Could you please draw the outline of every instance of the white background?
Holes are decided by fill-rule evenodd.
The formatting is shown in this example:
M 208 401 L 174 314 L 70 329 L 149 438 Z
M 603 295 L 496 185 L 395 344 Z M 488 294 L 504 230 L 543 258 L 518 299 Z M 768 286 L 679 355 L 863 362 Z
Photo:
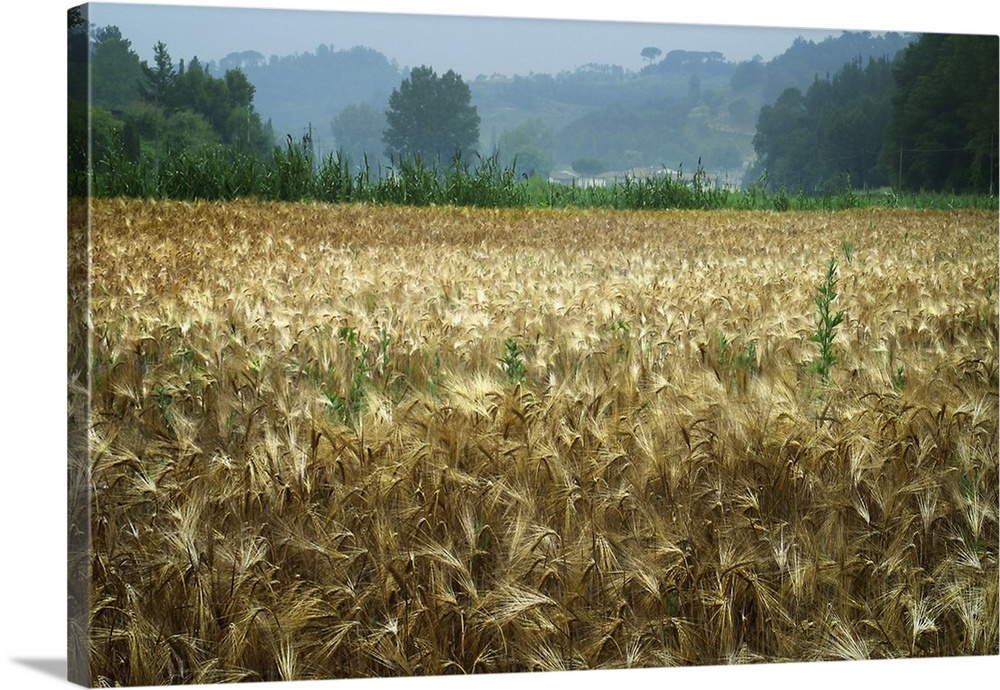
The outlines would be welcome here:
M 0 487 L 0 544 L 2 647 L 0 651 L 0 687 L 15 689 L 65 687 L 66 634 L 65 501 L 65 94 L 66 3 L 49 0 L 22 0 L 4 5 L 0 88 L 3 92 L 0 169 L 4 216 L 0 223 L 2 267 L 0 293 L 0 459 L 4 470 Z M 997 13 L 981 0 L 911 3 L 841 0 L 822 10 L 783 2 L 716 0 L 711 2 L 621 1 L 588 2 L 508 0 L 504 3 L 299 0 L 284 2 L 188 0 L 187 4 L 438 13 L 696 23 L 998 34 Z M 804 664 L 508 676 L 390 681 L 326 681 L 290 684 L 302 688 L 412 688 L 505 688 L 513 682 L 525 689 L 629 684 L 641 690 L 673 686 L 768 688 L 805 685 L 823 687 L 896 687 L 917 683 L 924 687 L 947 688 L 1000 677 L 1000 656 L 946 660 Z

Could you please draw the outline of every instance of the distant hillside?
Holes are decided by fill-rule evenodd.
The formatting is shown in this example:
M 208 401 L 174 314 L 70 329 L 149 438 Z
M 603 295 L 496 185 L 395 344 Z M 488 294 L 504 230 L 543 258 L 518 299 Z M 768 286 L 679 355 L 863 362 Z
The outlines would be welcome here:
M 828 38 L 818 43 L 797 38 L 790 48 L 770 61 L 755 67 L 753 62 L 741 63 L 733 84 L 735 89 L 755 88 L 767 102 L 773 102 L 786 88 L 795 87 L 805 91 L 816 78 L 827 78 L 855 59 L 867 64 L 870 58 L 894 57 L 897 52 L 915 40 L 917 35 L 891 32 L 876 34 L 869 32 L 843 32 L 840 36 Z
M 759 59 L 740 63 L 727 62 L 719 51 L 674 51 L 636 73 L 615 66 L 589 65 L 563 74 L 476 80 L 470 87 L 482 119 L 484 141 L 492 143 L 503 137 L 501 133 L 536 117 L 556 132 L 550 159 L 563 167 L 580 158 L 597 159 L 610 170 L 651 164 L 693 169 L 699 162 L 720 177 L 736 185 L 754 156 L 752 141 L 759 110 L 791 86 L 804 90 L 817 78 L 824 78 L 853 61 L 892 56 L 916 37 L 912 35 L 846 32 L 818 43 L 799 38 L 782 54 L 767 63 Z
M 379 111 L 385 108 L 392 90 L 398 87 L 404 76 L 400 68 L 378 51 L 364 47 L 336 50 L 326 45 L 321 45 L 313 52 L 265 59 L 260 53 L 249 51 L 231 54 L 218 62 L 219 72 L 239 66 L 256 87 L 255 106 L 265 120 L 270 120 L 277 138 L 283 141 L 288 134 L 299 140 L 311 123 L 314 142 L 324 143 L 327 150 L 335 148 L 330 125 L 335 117 L 348 106 L 366 104 Z
M 707 168 L 736 184 L 754 156 L 752 142 L 759 110 L 792 86 L 805 90 L 817 77 L 825 78 L 853 60 L 893 56 L 916 36 L 891 33 L 846 32 L 818 43 L 798 38 L 784 53 L 767 62 L 760 59 L 737 63 L 726 61 L 719 51 L 672 51 L 636 73 L 615 65 L 590 64 L 559 74 L 480 77 L 468 83 L 481 119 L 480 142 L 482 153 L 497 151 L 509 162 L 515 153 L 499 146 L 527 123 L 546 131 L 529 158 L 536 164 L 543 159 L 551 167 L 568 167 L 575 158 L 597 159 L 610 169 L 649 165 L 695 168 L 700 157 Z M 398 65 L 376 50 L 360 47 L 340 51 L 322 44 L 315 52 L 267 58 L 253 51 L 231 54 L 217 64 L 218 71 L 240 66 L 256 88 L 255 107 L 265 120 L 270 120 L 279 142 L 289 134 L 298 140 L 312 124 L 313 139 L 322 154 L 338 148 L 357 149 L 353 142 L 337 142 L 331 124 L 347 108 L 381 114 L 393 89 L 407 76 Z M 373 161 L 380 159 L 381 150 L 370 152 Z M 448 65 L 431 65 L 440 72 Z

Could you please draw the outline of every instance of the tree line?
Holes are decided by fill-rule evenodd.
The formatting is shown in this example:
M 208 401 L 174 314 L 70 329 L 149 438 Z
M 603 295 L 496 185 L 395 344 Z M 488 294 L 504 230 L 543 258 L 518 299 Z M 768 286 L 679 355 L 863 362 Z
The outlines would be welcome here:
M 853 61 L 831 77 L 816 80 L 805 92 L 795 87 L 786 89 L 774 102 L 761 108 L 753 144 L 758 157 L 753 175 L 766 178 L 772 188 L 782 187 L 809 193 L 825 193 L 846 188 L 859 189 L 891 186 L 895 190 L 995 194 L 998 168 L 998 38 L 994 36 L 924 34 L 890 60 L 886 58 Z
M 68 107 L 70 192 L 85 193 L 89 165 L 112 160 L 136 165 L 148 161 L 153 167 L 180 154 L 210 147 L 223 147 L 258 156 L 267 154 L 273 146 L 273 133 L 253 106 L 255 87 L 239 69 L 227 70 L 222 77 L 212 76 L 195 56 L 187 64 L 182 60 L 176 65 L 162 41 L 155 46 L 153 66 L 141 60 L 117 27 L 89 28 L 82 14 L 71 12 L 69 22 L 69 80 Z
M 162 41 L 154 47 L 153 65 L 141 60 L 117 27 L 90 28 L 81 12 L 69 12 L 69 162 L 71 194 L 86 194 L 91 170 L 102 173 L 108 189 L 131 190 L 174 189 L 175 171 L 185 170 L 191 178 L 201 178 L 200 170 L 226 167 L 243 171 L 227 178 L 257 179 L 263 174 L 261 165 L 270 166 L 273 180 L 280 180 L 282 169 L 302 160 L 313 174 L 322 167 L 315 155 L 311 133 L 299 138 L 288 135 L 284 146 L 279 146 L 270 123 L 264 123 L 254 106 L 255 87 L 238 64 L 228 65 L 223 76 L 215 77 L 196 57 L 176 64 Z M 380 136 L 385 156 L 399 168 L 404 161 L 417 160 L 421 169 L 435 170 L 475 159 L 479 136 L 479 117 L 468 88 L 459 75 L 450 70 L 440 76 L 429 66 L 412 69 L 411 73 L 390 96 Z M 359 114 L 368 126 L 381 122 L 362 109 Z M 222 193 L 227 195 L 247 186 L 241 183 Z M 336 155 L 346 163 L 350 154 L 342 149 Z M 355 161 L 359 166 L 366 154 L 363 150 Z M 201 156 L 200 164 L 193 163 L 192 156 Z

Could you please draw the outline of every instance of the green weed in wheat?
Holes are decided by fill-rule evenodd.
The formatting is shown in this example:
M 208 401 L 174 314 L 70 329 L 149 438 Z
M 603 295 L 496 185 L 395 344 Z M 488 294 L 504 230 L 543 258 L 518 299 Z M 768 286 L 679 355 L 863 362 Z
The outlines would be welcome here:
M 817 293 L 814 299 L 817 309 L 817 321 L 816 330 L 810 339 L 818 345 L 819 349 L 818 358 L 807 367 L 807 371 L 817 374 L 825 384 L 829 382 L 831 368 L 837 361 L 837 357 L 833 350 L 833 346 L 837 327 L 844 319 L 844 309 L 833 311 L 831 305 L 837 297 L 836 287 L 838 282 L 836 259 L 831 257 L 829 261 L 824 281 L 816 286 Z

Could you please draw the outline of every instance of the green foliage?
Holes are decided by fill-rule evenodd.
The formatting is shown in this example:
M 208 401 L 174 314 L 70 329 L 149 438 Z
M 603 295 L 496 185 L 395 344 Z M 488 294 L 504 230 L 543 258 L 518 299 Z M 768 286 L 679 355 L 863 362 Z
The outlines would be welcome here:
M 582 207 L 647 210 L 664 209 L 717 209 L 726 207 L 735 200 L 731 193 L 715 186 L 709 179 L 699 160 L 699 166 L 693 175 L 686 177 L 682 171 L 647 177 L 626 176 L 624 180 L 602 187 L 567 186 L 531 178 L 522 184 L 527 193 L 525 198 L 528 205 L 546 207 Z
M 619 318 L 613 321 L 604 329 L 613 334 L 620 334 L 627 338 L 631 329 L 629 322 L 623 319 Z
M 759 370 L 759 365 L 756 345 L 756 341 L 751 341 L 745 345 L 743 350 L 737 352 L 732 361 L 732 365 L 736 370 L 752 374 L 756 374 Z
M 805 91 L 816 79 L 816 75 L 830 75 L 849 62 L 859 60 L 863 62 L 888 56 L 893 56 L 913 41 L 913 35 L 890 32 L 879 34 L 846 31 L 838 36 L 831 36 L 817 43 L 800 37 L 786 51 L 769 62 L 756 65 L 741 63 L 738 79 L 743 81 L 738 85 L 744 88 L 751 83 L 759 87 L 765 100 L 769 102 L 774 101 L 786 88 L 795 87 Z
M 753 142 L 761 166 L 769 171 L 772 184 L 786 185 L 811 193 L 834 194 L 844 189 L 886 186 L 889 178 L 878 165 L 883 141 L 883 133 L 891 115 L 891 100 L 894 90 L 891 61 L 884 57 L 863 66 L 858 59 L 846 65 L 831 78 L 814 81 L 805 93 L 794 87 L 785 90 L 775 102 L 761 109 Z
M 93 104 L 101 106 L 109 110 L 124 110 L 136 104 L 139 99 L 139 91 L 137 87 L 144 78 L 144 71 L 138 55 L 132 50 L 130 41 L 124 38 L 118 28 L 111 26 L 93 31 L 93 39 L 91 63 L 91 99 Z
M 365 185 L 365 177 L 359 173 L 357 181 L 352 175 L 350 167 L 350 158 L 341 150 L 334 154 L 329 154 L 321 163 L 317 173 L 315 194 L 317 199 L 331 203 L 346 202 L 356 199 L 357 191 Z M 367 172 L 367 159 L 364 163 Z
M 145 79 L 139 86 L 140 96 L 146 101 L 165 108 L 173 107 L 172 89 L 176 75 L 176 70 L 166 45 L 162 42 L 158 42 L 154 48 L 154 57 L 155 69 L 143 61 L 142 68 Z
M 159 133 L 159 142 L 162 151 L 171 152 L 178 152 L 188 150 L 197 150 L 203 147 L 221 143 L 220 138 L 212 126 L 204 116 L 188 108 L 172 111 L 165 122 L 163 127 Z
M 893 381 L 893 390 L 898 393 L 903 390 L 905 382 L 905 370 L 903 366 L 899 365 L 896 370 Z
M 809 365 L 806 370 L 819 376 L 825 385 L 829 381 L 831 367 L 838 361 L 833 349 L 833 345 L 837 327 L 844 319 L 844 310 L 832 311 L 831 306 L 837 295 L 836 288 L 838 281 L 837 274 L 837 263 L 835 258 L 831 257 L 829 261 L 824 281 L 817 285 L 817 293 L 814 299 L 817 309 L 817 323 L 815 332 L 809 340 L 818 344 L 819 350 L 818 358 Z
M 650 46 L 642 49 L 640 54 L 644 59 L 648 60 L 650 64 L 663 53 L 660 48 L 654 46 Z
M 152 396 L 157 408 L 158 414 L 162 422 L 172 436 L 174 435 L 173 421 L 174 421 L 171 409 L 174 399 L 170 388 L 159 383 L 155 388 Z
M 886 133 L 886 145 L 883 151 L 882 164 L 891 173 L 896 189 L 996 193 L 999 158 L 997 154 L 999 110 L 998 93 L 1000 52 L 998 36 L 924 34 L 901 54 L 893 71 L 898 88 L 893 101 L 893 117 Z
M 587 112 L 560 129 L 556 158 L 571 161 L 574 169 L 584 174 L 594 174 L 611 169 L 621 169 L 664 161 L 693 160 L 701 153 L 707 151 L 710 141 L 715 146 L 727 136 L 722 132 L 707 130 L 691 117 L 692 104 L 679 96 L 628 105 L 617 103 Z M 638 161 L 628 152 L 642 152 Z
M 114 146 L 103 152 L 99 158 L 95 158 L 91 178 L 93 183 L 90 192 L 96 197 L 137 197 L 141 198 L 153 196 L 153 190 L 156 186 L 152 171 L 146 165 L 145 160 L 133 161 L 126 156 L 123 146 Z M 87 189 L 85 172 L 78 178 L 71 177 L 71 193 L 85 193 Z M 73 185 L 81 185 L 80 189 L 74 192 Z
M 386 156 L 396 160 L 423 159 L 435 164 L 458 155 L 468 157 L 472 155 L 478 142 L 480 119 L 475 106 L 471 105 L 471 97 L 469 89 L 460 76 L 451 69 L 439 78 L 433 68 L 422 66 L 412 70 L 410 74 L 390 96 L 386 117 L 387 127 L 383 135 Z
M 383 323 L 380 330 L 379 347 L 379 356 L 378 361 L 380 374 L 385 375 L 389 367 L 391 361 L 391 357 L 389 353 L 390 336 L 387 329 Z
M 387 168 L 372 169 L 366 157 L 357 167 L 342 151 L 329 155 L 315 166 L 308 151 L 292 141 L 265 159 L 231 146 L 217 144 L 159 154 L 144 145 L 140 156 L 128 153 L 122 124 L 110 126 L 88 175 L 85 140 L 76 148 L 70 147 L 70 194 L 84 195 L 91 180 L 95 197 L 117 196 L 190 199 L 229 199 L 253 197 L 266 200 L 423 205 L 455 205 L 497 208 L 515 207 L 641 209 L 733 209 L 786 211 L 835 210 L 859 207 L 906 207 L 944 209 L 967 208 L 997 210 L 997 196 L 920 193 L 912 195 L 852 191 L 820 196 L 791 195 L 782 187 L 774 194 L 766 190 L 766 177 L 740 191 L 723 189 L 711 184 L 700 167 L 690 178 L 678 173 L 646 178 L 627 178 L 603 188 L 561 185 L 537 176 L 518 178 L 513 167 L 502 167 L 496 155 L 484 159 L 477 156 L 475 166 L 457 157 L 447 168 L 424 164 L 420 159 L 403 160 Z
M 360 343 L 357 331 L 349 326 L 343 326 L 339 332 L 340 341 L 347 347 L 352 361 L 352 367 L 349 377 L 348 389 L 345 395 L 341 395 L 330 386 L 322 390 L 328 404 L 328 413 L 332 419 L 337 419 L 347 424 L 355 424 L 359 419 L 367 399 L 371 369 L 368 363 L 369 347 Z M 336 372 L 331 372 L 330 380 L 334 379 Z
M 359 162 L 366 152 L 374 168 L 383 163 L 381 135 L 385 127 L 383 112 L 388 96 L 404 76 L 399 67 L 380 52 L 360 45 L 341 50 L 321 44 L 314 50 L 282 56 L 265 56 L 254 51 L 232 52 L 219 61 L 218 68 L 224 70 L 240 69 L 256 87 L 254 101 L 256 109 L 272 121 L 274 130 L 281 136 L 288 132 L 295 133 L 307 122 L 323 123 L 324 129 L 332 116 L 336 123 L 348 109 L 345 120 L 335 125 L 333 149 L 342 149 L 354 160 Z M 373 115 L 369 121 L 359 121 L 353 117 Z M 353 139 L 354 133 L 364 130 L 363 139 Z
M 285 149 L 275 148 L 273 152 L 273 162 L 266 175 L 264 188 L 266 197 L 282 201 L 296 201 L 314 198 L 315 189 L 312 158 L 307 151 L 289 138 Z
M 204 147 L 197 154 L 182 150 L 169 156 L 159 168 L 157 178 L 157 189 L 161 195 L 168 198 L 188 200 L 199 199 L 213 199 L 230 200 L 250 195 L 259 185 L 262 168 L 256 157 L 236 152 L 229 148 L 217 145 Z
M 156 155 L 175 152 L 180 149 L 196 150 L 206 145 L 222 143 L 247 151 L 265 154 L 274 143 L 253 106 L 255 87 L 239 69 L 228 70 L 221 79 L 207 73 L 195 56 L 185 68 L 175 66 L 165 44 L 159 42 L 154 49 L 154 68 L 141 61 L 115 26 L 95 31 L 96 40 L 92 61 L 92 105 L 116 112 L 116 117 L 135 128 L 147 148 L 152 147 Z
M 845 238 L 842 242 L 842 249 L 846 260 L 849 266 L 853 263 L 853 243 Z
M 758 374 L 760 370 L 756 340 L 743 341 L 739 336 L 730 337 L 723 333 L 717 334 L 715 350 L 713 354 L 715 360 L 712 365 L 719 380 L 739 390 L 745 390 L 749 378 Z
M 524 354 L 516 341 L 508 336 L 505 340 L 503 357 L 501 359 L 502 368 L 508 382 L 512 384 L 519 384 L 523 383 L 526 375 L 526 371 L 523 358 Z
M 498 155 L 484 159 L 477 156 L 479 163 L 474 169 L 457 157 L 444 179 L 445 203 L 456 205 L 484 207 L 500 207 L 523 206 L 525 202 L 524 188 L 518 185 L 514 166 L 502 167 L 499 162 Z
M 432 367 L 429 373 L 427 386 L 430 393 L 435 400 L 440 400 L 441 389 L 443 384 L 443 380 L 440 351 L 435 351 L 432 363 Z

